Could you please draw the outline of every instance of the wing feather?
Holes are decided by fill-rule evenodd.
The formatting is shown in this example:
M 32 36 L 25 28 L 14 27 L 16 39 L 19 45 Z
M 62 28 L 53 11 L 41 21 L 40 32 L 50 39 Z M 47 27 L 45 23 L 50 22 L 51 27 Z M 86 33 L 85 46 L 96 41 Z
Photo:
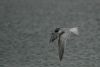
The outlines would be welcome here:
M 52 33 L 50 38 L 50 42 L 54 42 L 58 37 L 57 33 Z
M 60 35 L 58 41 L 58 48 L 59 56 L 60 62 L 62 60 L 64 52 L 64 45 L 66 40 L 62 37 L 64 35 Z

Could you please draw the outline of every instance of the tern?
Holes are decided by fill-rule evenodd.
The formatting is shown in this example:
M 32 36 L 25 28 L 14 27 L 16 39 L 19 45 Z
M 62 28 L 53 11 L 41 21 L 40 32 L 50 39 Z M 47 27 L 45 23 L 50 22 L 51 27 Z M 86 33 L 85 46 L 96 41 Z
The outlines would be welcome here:
M 79 27 L 74 27 L 72 28 L 57 28 L 51 33 L 50 42 L 51 43 L 52 43 L 56 40 L 58 40 L 58 50 L 60 62 L 62 60 L 64 52 L 64 45 L 66 45 L 67 40 L 70 39 L 71 34 L 79 35 L 78 28 Z

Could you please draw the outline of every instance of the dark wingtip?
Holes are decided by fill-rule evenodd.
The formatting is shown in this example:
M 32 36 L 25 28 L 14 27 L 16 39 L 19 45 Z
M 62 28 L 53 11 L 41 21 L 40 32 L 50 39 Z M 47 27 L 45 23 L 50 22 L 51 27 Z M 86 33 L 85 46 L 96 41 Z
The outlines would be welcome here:
M 59 58 L 61 62 L 63 57 L 63 56 L 60 56 Z
M 52 43 L 54 41 L 50 39 L 49 42 L 50 43 Z
M 59 60 L 62 61 L 62 59 Z
M 61 50 L 63 51 L 59 53 L 59 57 L 60 61 L 62 61 L 64 52 L 64 50 Z
M 64 53 L 64 45 L 61 49 L 60 54 L 59 52 L 59 57 L 60 61 L 62 61 Z

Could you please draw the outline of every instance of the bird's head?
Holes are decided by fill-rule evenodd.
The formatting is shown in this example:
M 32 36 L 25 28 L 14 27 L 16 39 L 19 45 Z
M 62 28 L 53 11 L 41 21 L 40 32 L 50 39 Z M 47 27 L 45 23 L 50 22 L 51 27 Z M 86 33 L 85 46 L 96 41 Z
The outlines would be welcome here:
M 56 28 L 54 31 L 54 33 L 60 33 L 61 32 L 61 28 Z

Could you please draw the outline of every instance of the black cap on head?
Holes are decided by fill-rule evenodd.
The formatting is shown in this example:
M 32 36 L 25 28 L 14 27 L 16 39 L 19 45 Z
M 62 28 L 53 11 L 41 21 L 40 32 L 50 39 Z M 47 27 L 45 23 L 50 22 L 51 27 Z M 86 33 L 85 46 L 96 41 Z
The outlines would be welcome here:
M 53 31 L 56 32 L 57 32 L 61 29 L 59 28 L 57 28 Z

